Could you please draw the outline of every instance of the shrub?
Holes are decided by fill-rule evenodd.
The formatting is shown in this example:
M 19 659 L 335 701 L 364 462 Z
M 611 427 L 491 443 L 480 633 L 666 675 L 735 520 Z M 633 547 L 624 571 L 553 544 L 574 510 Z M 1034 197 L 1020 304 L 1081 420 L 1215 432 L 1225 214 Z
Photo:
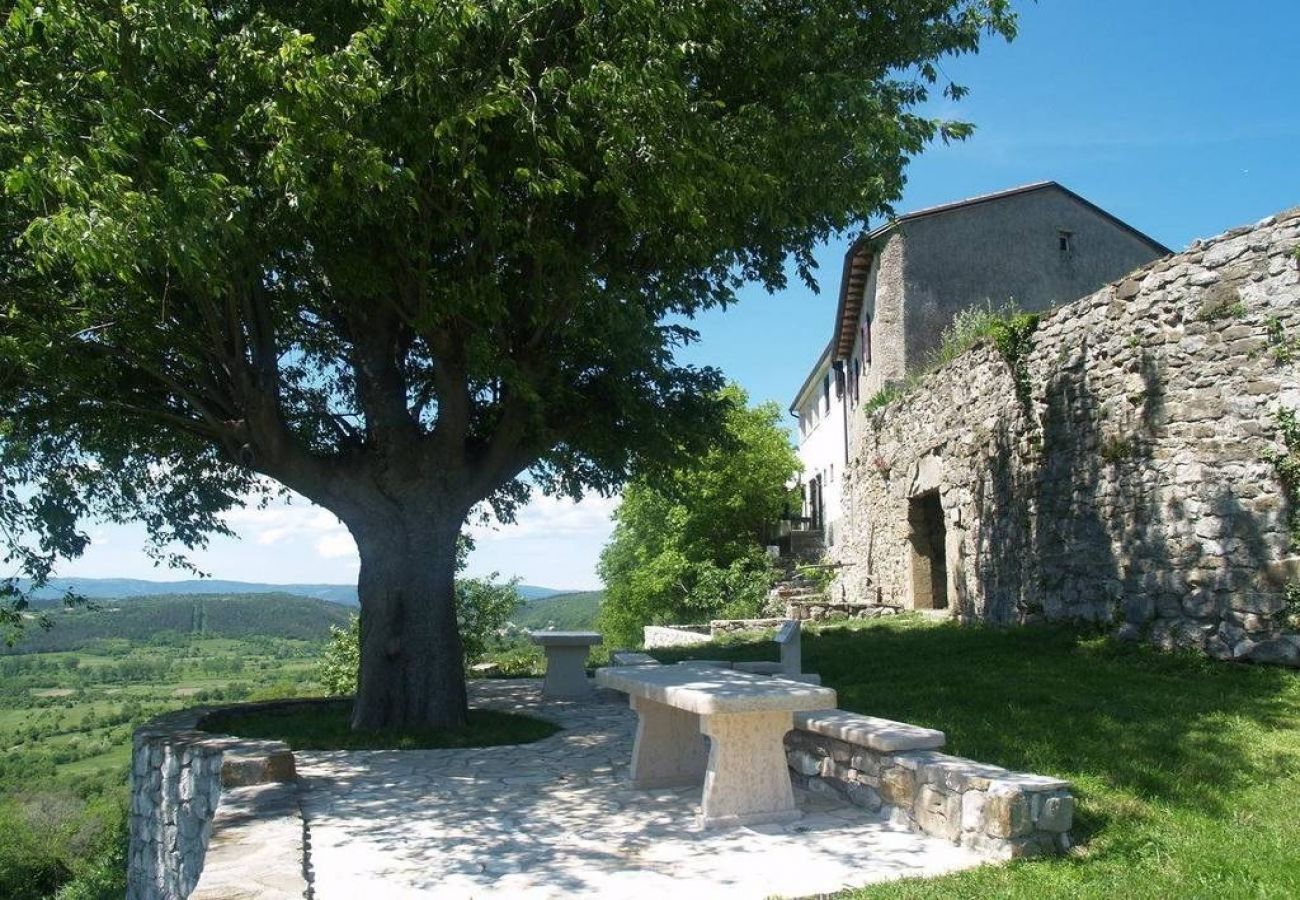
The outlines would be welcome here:
M 517 580 L 501 584 L 484 579 L 463 579 L 456 583 L 457 616 L 464 652 L 464 660 L 467 665 L 478 661 L 487 650 L 491 637 L 504 627 L 511 616 L 523 602 L 516 588 Z M 330 637 L 313 673 L 329 695 L 345 695 L 355 693 L 360 662 L 360 620 L 355 616 L 347 627 L 332 627 Z

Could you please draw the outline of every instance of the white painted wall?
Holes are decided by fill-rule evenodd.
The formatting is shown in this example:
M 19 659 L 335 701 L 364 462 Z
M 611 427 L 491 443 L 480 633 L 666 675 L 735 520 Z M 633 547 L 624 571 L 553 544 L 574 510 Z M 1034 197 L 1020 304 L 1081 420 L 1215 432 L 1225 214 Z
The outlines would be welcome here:
M 803 464 L 802 483 L 807 487 L 816 478 L 821 477 L 825 523 L 824 532 L 828 547 L 835 541 L 841 512 L 841 486 L 845 469 L 845 451 L 846 425 L 844 399 L 837 387 L 829 356 L 823 356 L 792 408 L 799 413 L 798 440 L 798 455 Z M 804 515 L 811 515 L 811 509 L 805 504 Z M 824 387 L 829 376 L 829 393 Z

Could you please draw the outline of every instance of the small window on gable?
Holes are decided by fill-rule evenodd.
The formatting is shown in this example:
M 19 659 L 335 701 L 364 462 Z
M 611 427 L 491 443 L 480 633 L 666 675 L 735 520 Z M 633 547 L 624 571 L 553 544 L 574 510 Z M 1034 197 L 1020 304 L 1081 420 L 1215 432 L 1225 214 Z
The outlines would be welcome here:
M 872 359 L 871 346 L 871 320 L 870 316 L 866 316 L 861 326 L 861 360 L 864 365 L 869 365 Z
M 823 383 L 823 399 L 826 411 L 829 411 L 830 407 L 830 393 L 831 377 L 829 372 L 824 376 Z
M 1061 253 L 1072 253 L 1074 250 L 1074 233 L 1067 230 L 1060 230 L 1058 233 L 1058 248 Z

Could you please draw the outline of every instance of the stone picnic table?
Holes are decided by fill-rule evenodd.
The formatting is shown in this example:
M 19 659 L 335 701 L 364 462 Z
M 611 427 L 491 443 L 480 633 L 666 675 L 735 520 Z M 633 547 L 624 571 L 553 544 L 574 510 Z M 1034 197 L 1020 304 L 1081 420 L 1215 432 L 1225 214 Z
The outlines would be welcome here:
M 591 688 L 586 675 L 586 662 L 591 646 L 602 644 L 602 636 L 595 632 L 573 631 L 537 631 L 529 633 L 532 642 L 543 647 L 546 655 L 546 669 L 543 691 L 545 696 L 563 699 L 579 699 L 591 695 Z
M 704 782 L 698 823 L 705 828 L 784 821 L 798 818 L 784 746 L 784 735 L 793 728 L 793 712 L 835 708 L 836 692 L 829 688 L 722 668 L 673 665 L 598 668 L 596 684 L 625 693 L 638 717 L 630 777 L 637 788 L 673 787 Z

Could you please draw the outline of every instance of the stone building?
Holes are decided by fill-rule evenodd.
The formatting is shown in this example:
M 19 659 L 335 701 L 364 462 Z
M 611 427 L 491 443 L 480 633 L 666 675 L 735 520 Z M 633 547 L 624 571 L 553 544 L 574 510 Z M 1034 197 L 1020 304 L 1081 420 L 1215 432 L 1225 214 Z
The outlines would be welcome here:
M 833 588 L 839 602 L 900 608 L 946 608 L 961 619 L 1003 623 L 1071 619 L 1105 623 L 1123 636 L 1164 646 L 1196 648 L 1216 657 L 1300 665 L 1300 423 L 1300 208 L 1146 264 L 1089 294 L 1045 314 L 1023 342 L 1004 348 L 982 343 L 918 381 L 888 403 L 848 410 L 840 537 L 831 552 L 843 566 Z M 864 315 L 897 330 L 887 364 L 900 372 L 914 352 L 908 336 L 910 231 L 890 259 L 888 244 L 859 266 Z M 831 357 L 852 359 L 852 328 Z M 1080 230 L 1061 227 L 1079 241 L 1058 251 L 1084 254 Z M 873 286 L 885 282 L 903 286 L 901 302 Z M 1055 188 L 1027 193 L 1060 202 L 1065 192 Z M 923 299 L 916 316 L 936 327 Z
M 833 548 L 839 538 L 844 475 L 851 462 L 851 422 L 857 405 L 927 364 L 944 329 L 961 309 L 989 303 L 999 306 L 1011 300 L 1023 310 L 1042 310 L 1073 300 L 1140 266 L 1171 251 L 1058 183 L 1047 181 L 908 213 L 858 238 L 846 254 L 832 339 L 797 392 L 789 411 L 799 418 L 799 453 L 804 466 L 805 514 Z

